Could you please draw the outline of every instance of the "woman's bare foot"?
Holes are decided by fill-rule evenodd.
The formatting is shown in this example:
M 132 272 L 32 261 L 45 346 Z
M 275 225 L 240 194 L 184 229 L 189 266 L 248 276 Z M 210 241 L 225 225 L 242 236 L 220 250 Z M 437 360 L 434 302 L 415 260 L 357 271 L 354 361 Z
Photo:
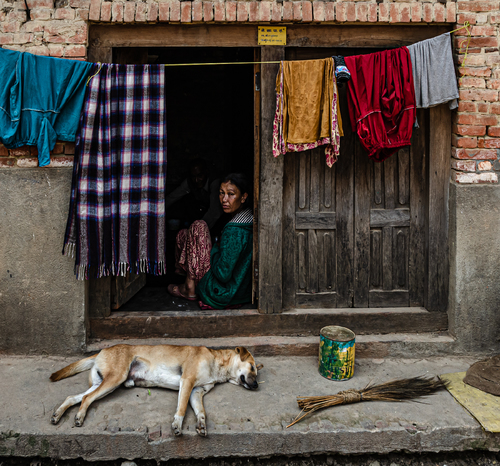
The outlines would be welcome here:
M 178 286 L 181 293 L 185 296 L 191 297 L 195 297 L 196 295 L 195 291 L 196 285 L 196 283 L 194 279 L 189 278 L 189 276 L 187 276 L 184 284 Z

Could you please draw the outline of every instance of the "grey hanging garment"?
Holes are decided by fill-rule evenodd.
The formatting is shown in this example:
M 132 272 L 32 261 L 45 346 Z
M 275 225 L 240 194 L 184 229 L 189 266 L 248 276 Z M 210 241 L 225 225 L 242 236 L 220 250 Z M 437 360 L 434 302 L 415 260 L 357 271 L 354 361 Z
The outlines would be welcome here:
M 459 95 L 452 52 L 451 39 L 450 33 L 446 33 L 439 36 L 416 43 L 408 47 L 411 59 L 417 108 L 429 108 L 449 101 L 449 108 L 454 109 L 458 107 L 457 99 Z

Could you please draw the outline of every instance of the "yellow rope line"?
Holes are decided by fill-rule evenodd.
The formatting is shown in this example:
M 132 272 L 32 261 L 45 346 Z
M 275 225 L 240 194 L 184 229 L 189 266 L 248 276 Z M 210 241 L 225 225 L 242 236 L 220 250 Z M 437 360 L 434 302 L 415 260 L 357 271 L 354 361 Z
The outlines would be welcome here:
M 464 57 L 461 66 L 460 64 L 460 68 L 464 68 L 465 66 L 468 54 L 468 49 L 470 44 L 471 38 L 471 26 L 469 21 L 465 21 L 463 26 L 457 29 L 450 32 L 451 33 L 453 33 L 459 31 L 463 29 L 466 29 L 467 33 L 467 37 L 459 42 L 459 48 L 458 53 L 460 54 L 463 46 L 466 41 L 467 43 L 465 49 Z M 467 74 L 465 71 L 464 73 L 459 79 L 459 83 L 460 85 L 462 80 Z
M 99 67 L 95 74 L 94 74 L 87 79 L 86 83 L 86 87 L 87 87 L 92 78 L 98 74 L 99 74 L 100 71 L 102 67 L 102 63 L 101 62 L 97 62 L 97 63 L 99 66 Z

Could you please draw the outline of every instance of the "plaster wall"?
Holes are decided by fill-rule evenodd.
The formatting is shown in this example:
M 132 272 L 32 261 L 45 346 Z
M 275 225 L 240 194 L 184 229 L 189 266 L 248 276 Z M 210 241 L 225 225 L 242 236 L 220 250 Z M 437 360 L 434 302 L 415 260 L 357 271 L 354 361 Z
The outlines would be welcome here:
M 74 260 L 61 254 L 68 211 L 72 172 L 70 168 L 38 169 L 0 169 L 0 352 L 20 354 L 73 354 L 82 352 L 86 341 L 85 318 L 85 283 L 76 280 L 73 272 Z
M 467 186 L 450 183 L 450 277 L 449 322 L 450 331 L 456 338 L 461 352 L 484 351 L 498 353 L 500 348 L 499 340 L 500 314 L 500 186 L 496 185 Z

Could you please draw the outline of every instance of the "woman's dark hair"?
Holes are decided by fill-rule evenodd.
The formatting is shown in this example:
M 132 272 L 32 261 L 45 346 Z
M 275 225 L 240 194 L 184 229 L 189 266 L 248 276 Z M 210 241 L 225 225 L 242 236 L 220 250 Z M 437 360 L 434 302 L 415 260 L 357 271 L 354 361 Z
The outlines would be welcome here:
M 239 189 L 242 194 L 247 193 L 248 196 L 245 202 L 247 208 L 253 209 L 253 205 L 252 186 L 245 175 L 242 173 L 230 173 L 221 180 L 221 184 L 229 182 L 233 184 Z

